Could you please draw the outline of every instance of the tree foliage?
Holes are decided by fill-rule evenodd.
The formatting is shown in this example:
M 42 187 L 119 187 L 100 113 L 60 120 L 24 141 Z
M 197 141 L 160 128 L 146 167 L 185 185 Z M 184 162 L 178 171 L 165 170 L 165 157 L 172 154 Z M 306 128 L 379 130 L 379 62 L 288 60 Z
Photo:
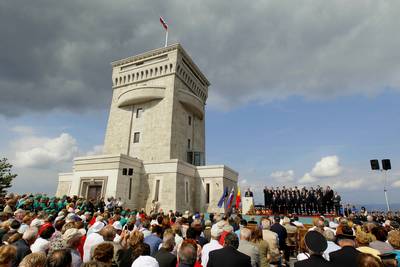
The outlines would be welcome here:
M 16 174 L 12 174 L 11 172 L 12 166 L 13 165 L 8 162 L 7 158 L 2 158 L 4 159 L 0 159 L 0 196 L 6 196 L 4 195 L 8 192 L 7 191 L 6 189 L 11 187 L 11 183 L 13 179 L 18 175 Z

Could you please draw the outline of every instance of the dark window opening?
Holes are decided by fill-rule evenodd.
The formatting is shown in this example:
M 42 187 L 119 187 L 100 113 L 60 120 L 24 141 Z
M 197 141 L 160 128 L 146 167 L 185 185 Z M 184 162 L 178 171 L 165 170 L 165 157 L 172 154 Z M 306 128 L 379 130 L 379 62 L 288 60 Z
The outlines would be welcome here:
M 136 113 L 136 118 L 141 118 L 143 112 L 143 108 L 137 108 Z
M 139 143 L 140 137 L 140 132 L 135 132 L 134 135 L 134 143 Z
M 155 195 L 154 200 L 157 201 L 159 200 L 159 194 L 160 180 L 156 180 L 156 182 Z
M 209 204 L 210 202 L 210 184 L 208 183 L 206 183 L 206 203 Z
M 131 195 L 132 191 L 131 193 L 132 189 L 131 191 L 132 187 L 132 178 L 130 178 L 129 181 L 129 193 L 128 197 L 130 201 L 131 199 Z

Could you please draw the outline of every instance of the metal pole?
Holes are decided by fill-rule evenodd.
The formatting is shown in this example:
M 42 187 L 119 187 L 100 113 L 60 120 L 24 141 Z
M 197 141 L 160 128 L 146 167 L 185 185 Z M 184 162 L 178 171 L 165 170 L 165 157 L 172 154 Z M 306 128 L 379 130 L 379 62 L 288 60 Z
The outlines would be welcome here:
M 386 186 L 387 188 L 387 172 L 385 169 L 384 174 L 385 181 L 384 184 L 384 192 L 386 203 L 388 213 L 390 210 L 388 198 L 387 191 Z
M 165 47 L 167 47 L 168 43 L 168 30 L 166 30 L 165 44 Z

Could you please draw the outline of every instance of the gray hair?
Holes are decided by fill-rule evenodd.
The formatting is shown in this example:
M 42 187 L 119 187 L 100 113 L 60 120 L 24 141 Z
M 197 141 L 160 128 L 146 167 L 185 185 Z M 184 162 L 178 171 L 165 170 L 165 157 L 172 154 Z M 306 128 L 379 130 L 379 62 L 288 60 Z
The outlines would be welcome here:
M 240 235 L 241 239 L 248 240 L 250 240 L 251 234 L 251 230 L 247 228 L 242 228 L 240 231 Z
M 29 227 L 24 233 L 22 237 L 25 240 L 29 243 L 32 241 L 33 242 L 35 240 L 38 233 L 38 229 L 35 227 Z
M 163 239 L 162 247 L 167 249 L 168 251 L 172 251 L 174 249 L 175 245 L 175 238 L 174 234 L 170 233 L 165 233 Z
M 197 248 L 195 248 L 193 244 L 189 243 L 183 242 L 178 252 L 178 256 L 179 260 L 180 263 L 190 265 L 188 266 L 193 266 L 195 263 L 197 259 Z
M 335 239 L 335 235 L 333 231 L 329 230 L 325 230 L 323 234 L 327 241 L 334 241 Z

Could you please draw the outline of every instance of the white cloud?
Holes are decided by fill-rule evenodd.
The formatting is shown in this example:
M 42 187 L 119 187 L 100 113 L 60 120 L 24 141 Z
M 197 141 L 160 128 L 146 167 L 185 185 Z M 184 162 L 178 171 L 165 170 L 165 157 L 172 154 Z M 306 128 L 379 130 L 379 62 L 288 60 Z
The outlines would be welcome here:
M 102 154 L 103 152 L 103 145 L 94 145 L 96 146 L 92 146 L 94 147 L 86 153 L 87 156 L 98 155 Z
M 12 128 L 11 127 L 11 132 L 12 131 L 18 134 L 23 135 L 33 135 L 35 131 L 34 130 L 32 127 L 24 126 L 18 125 L 20 126 L 16 126 Z
M 364 186 L 365 184 L 365 179 L 358 178 L 342 177 L 335 178 L 327 179 L 326 179 L 321 182 L 321 186 L 328 186 L 328 185 L 334 190 L 349 190 L 358 189 Z
M 288 170 L 286 171 L 276 171 L 271 173 L 270 176 L 270 177 L 274 178 L 277 182 L 284 182 L 282 183 L 293 182 L 294 180 L 294 171 L 292 170 Z
M 247 179 L 241 179 L 240 181 L 239 179 L 239 184 L 244 185 L 246 185 L 248 183 Z
M 400 188 L 400 180 L 396 181 L 394 183 L 393 182 L 391 186 L 393 187 Z
M 305 184 L 314 183 L 318 181 L 318 178 L 313 176 L 309 173 L 306 173 L 298 182 L 301 184 Z
M 63 133 L 59 136 L 54 138 L 44 138 L 32 136 L 33 137 L 24 137 L 14 142 L 15 152 L 15 165 L 18 167 L 41 167 L 45 168 L 51 167 L 52 164 L 71 161 L 73 157 L 78 154 L 77 140 L 67 133 Z
M 316 163 L 310 174 L 313 176 L 318 177 L 333 177 L 337 176 L 342 172 L 342 168 L 339 164 L 339 158 L 336 156 L 326 156 L 328 157 L 323 157 L 320 161 Z

